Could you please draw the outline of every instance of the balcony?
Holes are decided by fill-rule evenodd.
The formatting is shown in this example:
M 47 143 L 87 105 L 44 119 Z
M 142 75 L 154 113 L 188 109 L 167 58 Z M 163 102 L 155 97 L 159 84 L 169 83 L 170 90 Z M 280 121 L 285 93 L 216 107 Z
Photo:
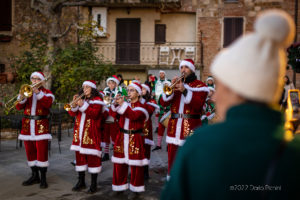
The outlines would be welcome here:
M 149 42 L 135 43 L 124 43 L 103 42 L 94 44 L 98 47 L 98 53 L 103 56 L 103 61 L 109 62 L 113 64 L 144 65 L 151 65 L 149 66 L 162 65 L 169 66 L 178 65 L 181 60 L 188 58 L 193 59 L 198 66 L 201 62 L 200 43 L 192 42 L 168 42 L 164 44 L 159 45 L 154 43 Z

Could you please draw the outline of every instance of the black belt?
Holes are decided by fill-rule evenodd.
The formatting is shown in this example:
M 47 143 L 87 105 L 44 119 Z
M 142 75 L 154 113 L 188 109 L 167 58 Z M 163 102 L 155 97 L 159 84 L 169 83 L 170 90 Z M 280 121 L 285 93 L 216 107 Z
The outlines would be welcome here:
M 25 118 L 35 120 L 48 119 L 49 118 L 48 115 L 40 115 L 36 116 L 28 115 L 24 115 Z
M 121 128 L 120 127 L 120 131 L 126 134 L 132 134 L 143 133 L 143 129 L 132 130 L 128 130 Z
M 172 119 L 182 118 L 189 119 L 200 119 L 201 115 L 199 114 L 178 114 L 172 113 L 171 116 Z

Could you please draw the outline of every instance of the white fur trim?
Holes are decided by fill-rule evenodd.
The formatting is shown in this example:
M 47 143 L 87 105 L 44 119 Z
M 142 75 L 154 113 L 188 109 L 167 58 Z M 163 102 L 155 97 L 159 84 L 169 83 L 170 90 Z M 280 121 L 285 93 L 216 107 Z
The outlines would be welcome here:
M 124 148 L 123 146 L 124 152 L 124 162 L 128 164 L 129 156 L 128 150 L 129 148 L 129 134 L 123 134 L 124 136 Z M 125 127 L 128 131 L 129 127 L 129 119 L 127 118 L 125 118 L 125 122 L 124 129 Z M 112 158 L 111 160 L 113 161 Z
M 151 102 L 147 102 L 148 105 L 150 105 L 155 108 L 156 108 L 159 112 L 160 108 L 157 104 Z
M 127 102 L 123 102 L 122 106 L 119 106 L 117 109 L 117 113 L 121 115 L 123 115 L 129 105 Z
M 80 146 L 76 145 L 71 145 L 70 150 L 76 151 L 80 151 Z
M 71 108 L 72 113 L 73 112 L 77 112 L 79 108 L 79 106 L 78 106 L 74 108 Z
M 166 142 L 169 144 L 174 144 L 180 146 L 182 146 L 185 142 L 185 140 L 183 140 L 172 137 L 167 136 L 166 138 Z
M 165 71 L 161 70 L 160 69 L 159 73 L 163 73 L 166 74 Z
M 92 88 L 97 89 L 96 84 L 93 83 L 89 81 L 84 81 L 82 85 L 82 87 L 85 85 L 87 85 L 91 87 Z
M 130 87 L 134 87 L 137 91 L 139 95 L 142 95 L 142 91 L 140 87 L 132 82 L 132 83 L 127 86 L 127 88 Z
M 127 183 L 123 185 L 116 185 L 112 184 L 112 190 L 115 191 L 123 191 L 128 189 L 128 183 Z
M 36 166 L 36 162 L 38 161 L 35 160 L 33 161 L 29 161 L 27 162 L 29 167 L 31 167 Z
M 140 102 L 143 104 L 145 104 L 146 100 L 144 98 L 140 98 Z
M 160 120 L 160 124 L 161 123 L 171 114 L 171 111 L 168 111 L 168 112 L 164 114 Z
M 24 98 L 23 100 L 18 103 L 20 104 L 24 104 L 27 100 L 27 98 Z M 20 100 L 21 96 L 19 95 L 18 94 L 17 100 Z
M 106 83 L 107 85 L 109 81 L 114 81 L 117 85 L 118 87 L 119 83 L 119 80 L 113 77 L 109 77 L 106 81 Z
M 207 116 L 206 115 L 202 115 L 201 118 L 201 120 L 203 120 L 207 118 Z
M 147 138 L 145 138 L 145 144 L 147 144 L 153 146 L 155 145 L 153 140 L 151 140 Z
M 36 161 L 36 166 L 41 167 L 48 167 L 49 166 L 49 162 L 47 161 L 43 162 L 39 161 Z
M 44 97 L 44 93 L 45 92 L 41 91 L 35 96 L 37 96 L 37 100 L 39 100 L 43 98 Z
M 150 87 L 148 85 L 144 84 L 142 84 L 143 89 L 144 87 L 151 95 Z
M 93 149 L 83 148 L 81 146 L 79 151 L 81 154 L 94 155 L 100 157 L 101 157 L 102 153 L 102 152 L 96 149 Z
M 207 88 L 211 91 L 214 91 L 215 93 L 215 89 L 213 87 L 209 87 Z
M 134 186 L 131 184 L 130 183 L 129 189 L 134 192 L 144 192 L 145 190 L 145 186 L 144 185 L 142 186 Z
M 84 112 L 85 112 L 88 107 L 89 107 L 89 103 L 85 102 L 84 103 L 80 108 L 79 106 L 79 111 Z
M 214 83 L 214 79 L 212 77 L 208 77 L 206 80 L 206 82 L 210 80 L 212 80 Z
M 86 171 L 87 169 L 87 165 L 76 165 L 75 168 L 76 171 L 78 172 L 82 171 Z
M 54 100 L 51 102 L 54 102 L 55 98 L 55 96 L 53 94 L 49 93 L 44 93 L 45 96 L 50 97 Z
M 127 159 L 124 157 L 125 158 L 120 158 L 113 156 L 112 155 L 111 160 L 113 163 L 126 164 L 127 164 L 131 166 L 144 166 L 149 165 L 149 160 L 145 158 L 146 159 L 140 160 L 135 160 Z M 128 135 L 127 133 L 126 135 Z
M 191 87 L 187 84 L 184 84 L 184 86 L 187 90 L 191 90 L 193 92 L 205 92 L 209 93 L 209 88 L 205 86 L 201 87 L 197 88 L 199 87 L 195 88 Z
M 208 116 L 207 117 L 208 120 L 210 120 L 214 118 L 215 114 L 216 113 L 213 113 Z
M 45 80 L 45 78 L 41 73 L 37 72 L 33 72 L 30 77 L 30 79 L 34 76 L 38 76 L 41 80 Z
M 184 60 L 183 59 L 180 63 L 179 70 L 180 70 L 182 66 L 186 66 L 190 68 L 194 73 L 195 71 L 195 67 L 191 62 Z
M 106 106 L 106 105 L 103 101 L 97 100 L 93 100 L 95 101 L 89 101 L 89 104 L 96 104 Z
M 184 103 L 187 104 L 189 104 L 190 103 L 192 99 L 193 93 L 191 90 L 187 90 L 187 93 L 184 99 Z
M 117 112 L 117 111 L 120 106 L 116 107 L 115 106 L 113 103 L 111 106 L 111 108 L 113 112 Z
M 32 116 L 35 116 L 36 114 L 37 98 L 35 93 L 33 93 L 32 98 L 31 113 Z M 35 120 L 32 120 L 31 118 L 30 123 L 30 132 L 31 136 L 35 136 Z
M 132 109 L 134 111 L 141 111 L 145 114 L 146 118 L 146 120 L 145 120 L 146 122 L 149 118 L 149 115 L 146 109 L 145 109 L 141 107 L 137 107 Z
M 37 135 L 26 135 L 20 134 L 18 137 L 19 140 L 28 141 L 34 141 L 47 140 L 51 140 L 52 138 L 51 134 L 47 133 L 49 134 Z
M 165 93 L 162 93 L 162 97 L 165 102 L 167 102 L 173 99 L 174 95 L 174 93 L 173 93 L 169 96 L 167 97 Z
M 88 167 L 88 172 L 91 173 L 100 173 L 102 169 L 101 165 L 100 167 Z

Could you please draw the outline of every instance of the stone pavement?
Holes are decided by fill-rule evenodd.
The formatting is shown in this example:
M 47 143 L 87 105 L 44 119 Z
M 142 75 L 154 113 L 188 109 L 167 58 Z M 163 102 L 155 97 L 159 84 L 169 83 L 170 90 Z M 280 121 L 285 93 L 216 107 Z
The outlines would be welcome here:
M 24 146 L 23 148 L 16 149 L 16 140 L 1 140 L 0 165 L 0 199 L 3 200 L 10 199 L 19 200 L 23 199 L 34 200 L 52 199 L 65 200 L 79 200 L 108 199 L 112 200 L 117 199 L 128 199 L 133 194 L 129 191 L 127 191 L 122 194 L 117 194 L 111 191 L 113 166 L 111 161 L 104 162 L 102 166 L 102 171 L 98 176 L 98 191 L 92 195 L 86 194 L 86 190 L 79 192 L 73 192 L 71 189 L 77 180 L 77 174 L 70 162 L 74 160 L 75 156 L 74 152 L 69 150 L 72 140 L 72 132 L 68 138 L 68 135 L 66 131 L 62 134 L 61 150 L 61 154 L 59 153 L 58 146 L 58 141 L 56 137 L 53 137 L 51 147 L 51 155 L 49 159 L 50 166 L 49 166 L 47 175 L 48 189 L 40 189 L 38 184 L 30 186 L 22 186 L 22 182 L 30 176 L 31 171 L 27 164 Z M 150 179 L 145 183 L 146 191 L 134 199 L 141 199 L 150 200 L 159 199 L 160 193 L 164 184 L 167 171 L 167 159 L 166 144 L 163 142 L 162 149 L 151 153 L 150 174 Z M 88 187 L 90 184 L 90 174 L 86 173 L 86 183 Z

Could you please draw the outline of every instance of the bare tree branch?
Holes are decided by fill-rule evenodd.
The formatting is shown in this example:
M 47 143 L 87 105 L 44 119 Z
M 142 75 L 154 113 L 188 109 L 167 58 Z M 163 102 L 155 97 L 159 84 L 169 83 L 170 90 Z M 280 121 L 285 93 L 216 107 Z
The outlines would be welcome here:
M 58 39 L 64 37 L 70 30 L 73 25 L 75 25 L 76 28 L 78 26 L 77 23 L 73 23 L 75 22 L 69 24 L 69 25 L 64 32 L 60 34 L 56 34 L 50 37 L 53 39 Z

